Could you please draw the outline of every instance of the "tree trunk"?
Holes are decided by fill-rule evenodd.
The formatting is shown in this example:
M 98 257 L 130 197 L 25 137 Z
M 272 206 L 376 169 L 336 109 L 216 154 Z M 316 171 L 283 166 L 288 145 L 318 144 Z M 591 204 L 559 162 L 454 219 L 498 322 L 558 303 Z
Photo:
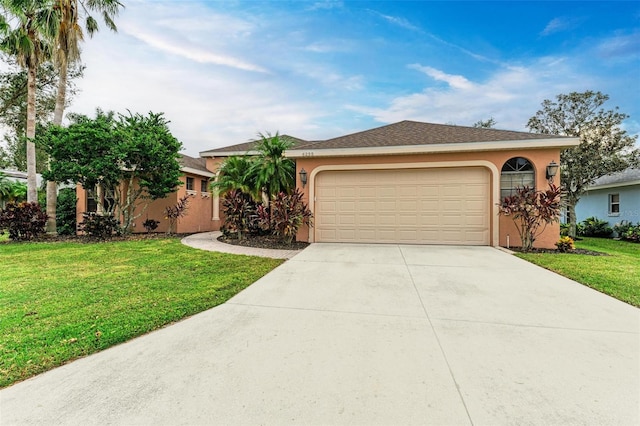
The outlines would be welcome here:
M 34 138 L 35 138 L 36 116 L 36 109 L 35 105 L 36 97 L 36 73 L 37 69 L 36 64 L 29 64 L 27 72 L 28 77 L 27 88 L 27 118 L 26 135 L 27 139 L 26 146 L 27 174 L 27 202 L 37 202 L 36 157 Z
M 46 209 L 48 217 L 46 229 L 49 234 L 57 234 L 56 225 L 57 197 L 57 184 L 48 180 L 46 190 Z M 62 122 L 66 99 L 67 66 L 61 66 L 59 69 L 59 78 L 58 83 L 56 103 L 54 111 L 53 124 L 61 126 Z
M 569 230 L 568 234 L 571 238 L 575 239 L 577 235 L 577 226 L 575 210 L 575 205 L 576 203 L 568 199 L 567 204 L 567 210 L 569 217 L 570 221 L 569 222 Z

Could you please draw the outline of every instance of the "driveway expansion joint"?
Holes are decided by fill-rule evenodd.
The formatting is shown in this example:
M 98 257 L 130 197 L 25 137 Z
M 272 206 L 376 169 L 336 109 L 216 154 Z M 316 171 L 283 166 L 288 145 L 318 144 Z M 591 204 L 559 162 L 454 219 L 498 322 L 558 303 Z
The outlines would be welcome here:
M 403 318 L 423 320 L 425 316 L 408 315 L 386 314 L 382 313 L 368 312 L 350 311 L 330 309 L 308 308 L 284 306 L 253 304 L 234 302 L 228 302 L 224 305 L 244 306 L 249 307 L 273 309 L 318 312 L 322 312 L 338 314 L 355 315 L 360 315 L 378 317 Z
M 615 330 L 607 329 L 600 329 L 582 328 L 570 327 L 552 326 L 540 324 L 530 324 L 520 323 L 522 324 L 492 321 L 488 321 L 454 318 L 439 318 L 433 317 L 432 320 L 439 321 L 461 322 L 488 325 L 492 325 L 508 327 L 513 327 L 534 328 L 555 330 L 564 331 L 594 332 L 603 333 L 614 333 L 636 335 L 640 335 L 640 331 Z

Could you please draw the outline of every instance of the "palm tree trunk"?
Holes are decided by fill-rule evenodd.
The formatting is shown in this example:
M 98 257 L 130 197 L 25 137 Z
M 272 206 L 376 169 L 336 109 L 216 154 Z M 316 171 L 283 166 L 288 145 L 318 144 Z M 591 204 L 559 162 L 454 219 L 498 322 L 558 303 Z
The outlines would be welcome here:
M 61 127 L 66 99 L 67 70 L 67 66 L 65 65 L 59 68 L 59 78 L 58 83 L 56 103 L 54 111 L 53 124 Z M 57 195 L 57 186 L 56 182 L 48 181 L 46 188 L 46 210 L 48 217 L 46 228 L 46 231 L 51 234 L 57 234 L 56 225 Z
M 37 202 L 36 158 L 35 146 L 34 142 L 36 122 L 36 109 L 35 105 L 36 95 L 36 64 L 32 63 L 28 67 L 27 73 L 28 77 L 27 90 L 27 120 L 26 133 L 27 141 L 26 145 L 27 175 L 27 202 Z

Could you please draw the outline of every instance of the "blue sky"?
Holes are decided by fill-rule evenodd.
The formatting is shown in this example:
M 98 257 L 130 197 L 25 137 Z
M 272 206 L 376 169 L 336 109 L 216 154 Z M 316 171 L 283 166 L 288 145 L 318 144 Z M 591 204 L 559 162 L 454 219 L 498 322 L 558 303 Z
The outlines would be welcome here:
M 126 8 L 118 18 L 119 33 L 113 35 L 104 30 L 84 45 L 82 57 L 87 67 L 78 95 L 68 111 L 92 114 L 96 107 L 118 111 L 165 112 L 174 135 L 181 140 L 189 156 L 211 148 L 248 141 L 261 132 L 283 133 L 309 140 L 333 137 L 407 119 L 464 126 L 493 116 L 499 129 L 526 130 L 526 123 L 545 99 L 573 91 L 598 90 L 611 96 L 607 108 L 617 106 L 632 117 L 623 124 L 632 135 L 640 133 L 640 2 L 466 2 L 250 1 L 180 1 L 124 0 Z

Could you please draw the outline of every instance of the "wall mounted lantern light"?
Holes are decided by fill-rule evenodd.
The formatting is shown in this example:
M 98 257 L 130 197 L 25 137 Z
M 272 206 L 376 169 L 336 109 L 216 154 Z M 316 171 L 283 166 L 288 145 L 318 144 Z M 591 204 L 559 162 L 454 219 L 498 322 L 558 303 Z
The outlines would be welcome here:
M 546 175 L 547 181 L 548 179 L 550 183 L 553 183 L 554 178 L 557 174 L 559 167 L 559 165 L 552 160 L 551 163 L 548 164 L 546 168 Z
M 303 188 L 306 186 L 307 182 L 307 172 L 302 168 L 299 173 L 301 183 Z

